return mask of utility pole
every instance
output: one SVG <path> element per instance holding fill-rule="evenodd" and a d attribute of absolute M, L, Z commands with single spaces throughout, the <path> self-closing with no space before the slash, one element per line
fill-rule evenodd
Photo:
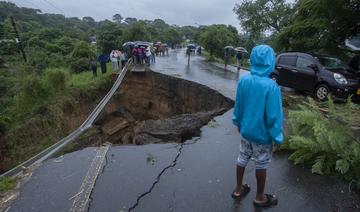
<path fill-rule="evenodd" d="M 12 17 L 14 16 L 10 16 L 10 20 L 13 27 L 14 33 L 15 31 L 16 38 L 16 42 L 18 45 L 23 57 L 24 61 L 27 62 L 27 59 L 26 54 L 23 48 L 21 40 L 19 36 L 19 34 L 16 27 L 14 18 Z"/>

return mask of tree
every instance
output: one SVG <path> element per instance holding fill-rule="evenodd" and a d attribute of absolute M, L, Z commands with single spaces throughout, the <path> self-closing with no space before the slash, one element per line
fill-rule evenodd
<path fill-rule="evenodd" d="M 195 40 L 197 35 L 198 35 L 200 31 L 199 28 L 192 26 L 184 26 L 179 30 L 181 31 L 181 35 L 185 37 L 184 38 L 191 40 Z"/>
<path fill-rule="evenodd" d="M 96 22 L 95 21 L 92 17 L 86 16 L 82 18 L 82 21 L 90 25 L 91 26 L 95 26 Z"/>
<path fill-rule="evenodd" d="M 136 18 L 132 18 L 128 17 L 124 20 L 127 24 L 131 25 L 129 24 L 133 24 L 137 22 L 137 19 Z"/>
<path fill-rule="evenodd" d="M 253 37 L 260 37 L 261 34 L 268 31 L 272 33 L 279 33 L 283 28 L 289 24 L 292 17 L 294 13 L 294 8 L 292 4 L 286 3 L 286 0 L 243 0 L 240 4 L 236 4 L 234 11 L 237 15 L 241 25 L 243 29 Z"/>
<path fill-rule="evenodd" d="M 105 53 L 109 53 L 112 50 L 120 47 L 123 41 L 123 31 L 120 26 L 114 23 L 110 22 L 105 22 L 102 26 L 98 28 L 96 37 L 97 41 L 97 44 L 101 52 Z"/>
<path fill-rule="evenodd" d="M 163 35 L 161 40 L 166 43 L 170 45 L 171 47 L 175 45 L 176 44 L 180 44 L 182 40 L 182 37 L 178 30 L 175 28 L 170 28 L 165 30 L 164 30 L 162 34 Z"/>
<path fill-rule="evenodd" d="M 152 23 L 153 27 L 161 29 L 161 28 L 165 28 L 169 26 L 170 25 L 166 24 L 166 22 L 161 19 L 155 19 Z"/>
<path fill-rule="evenodd" d="M 200 44 L 205 47 L 210 54 L 210 56 L 214 56 L 223 57 L 224 51 L 224 47 L 228 45 L 236 45 L 238 41 L 238 35 L 227 26 L 225 25 L 212 25 L 205 28 L 200 32 L 199 37 Z"/>
<path fill-rule="evenodd" d="M 125 40 L 128 41 L 149 41 L 151 40 L 151 36 L 144 22 L 136 22 L 138 23 L 131 24 L 125 33 Z"/>
<path fill-rule="evenodd" d="M 279 44 L 286 50 L 306 51 L 322 49 L 329 53 L 342 53 L 338 46 L 343 46 L 346 39 L 359 33 L 360 33 L 360 6 L 360 1 L 338 0 L 303 0 L 298 2 L 298 9 L 296 12 L 291 24 L 283 29 L 283 31 L 279 34 L 278 39 Z"/>
<path fill-rule="evenodd" d="M 69 37 L 65 36 L 64 36 L 59 39 L 55 41 L 55 45 L 56 43 L 60 48 L 60 52 L 61 50 L 62 55 L 67 55 L 71 53 L 73 51 L 75 43 L 76 40 L 73 39 Z"/>
<path fill-rule="evenodd" d="M 124 19 L 123 18 L 120 14 L 115 14 L 114 16 L 113 14 L 112 20 L 117 23 L 122 23 L 120 22 Z"/>
<path fill-rule="evenodd" d="M 80 41 L 76 43 L 73 51 L 71 54 L 72 57 L 75 58 L 90 58 L 95 56 L 95 55 L 90 45 L 87 43 L 83 41 Z"/>

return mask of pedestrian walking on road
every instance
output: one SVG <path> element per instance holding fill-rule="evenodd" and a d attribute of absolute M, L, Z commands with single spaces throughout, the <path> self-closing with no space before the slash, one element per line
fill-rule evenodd
<path fill-rule="evenodd" d="M 227 66 L 229 62 L 230 56 L 230 49 L 228 48 L 225 49 L 224 58 L 224 70 L 227 71 Z"/>
<path fill-rule="evenodd" d="M 260 45 L 253 49 L 250 57 L 251 69 L 251 74 L 246 76 L 242 77 L 238 84 L 235 105 L 232 120 L 233 124 L 237 127 L 240 134 L 240 150 L 237 162 L 236 172 L 237 174 L 237 185 L 232 194 L 233 199 L 241 199 L 249 193 L 250 189 L 249 185 L 243 183 L 243 177 L 245 169 L 250 159 L 255 160 L 257 187 L 256 197 L 253 203 L 256 207 L 267 207 L 276 205 L 278 201 L 276 196 L 264 193 L 267 170 L 267 165 L 270 163 L 272 155 L 272 143 L 281 144 L 283 140 L 282 128 L 283 114 L 282 110 L 281 93 L 277 84 L 268 77 L 275 68 L 275 55 L 273 50 L 270 46 L 264 45 Z"/>
<path fill-rule="evenodd" d="M 238 50 L 236 56 L 238 68 L 239 71 L 241 69 L 242 61 L 242 53 L 239 51 Z"/>

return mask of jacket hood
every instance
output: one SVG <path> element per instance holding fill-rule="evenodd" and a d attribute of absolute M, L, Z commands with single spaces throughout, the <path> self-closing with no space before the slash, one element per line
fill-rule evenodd
<path fill-rule="evenodd" d="M 274 51 L 270 46 L 266 45 L 261 45 L 254 47 L 251 53 L 250 60 L 250 64 L 251 74 L 263 77 L 268 77 L 273 71 L 275 67 L 275 55 Z"/>

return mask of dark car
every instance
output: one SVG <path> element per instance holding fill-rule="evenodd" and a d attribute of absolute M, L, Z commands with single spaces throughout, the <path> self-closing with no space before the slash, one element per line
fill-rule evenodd
<path fill-rule="evenodd" d="M 314 55 L 302 53 L 284 53 L 277 56 L 276 70 L 269 76 L 280 85 L 314 94 L 316 98 L 322 101 L 327 99 L 330 92 L 335 99 L 345 99 L 352 95 L 356 98 L 360 98 L 360 93 L 359 78 L 356 72 L 343 62 L 341 60 L 334 57 L 321 55 Z"/>

